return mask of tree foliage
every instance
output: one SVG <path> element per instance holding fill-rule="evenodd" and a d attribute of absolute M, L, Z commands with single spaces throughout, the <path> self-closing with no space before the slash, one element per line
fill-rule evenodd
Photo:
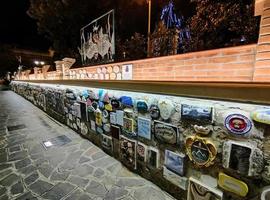
<path fill-rule="evenodd" d="M 185 44 L 185 48 L 189 51 L 195 51 L 207 49 L 211 49 L 218 48 L 226 46 L 233 46 L 243 44 L 253 43 L 257 42 L 259 23 L 258 18 L 254 16 L 254 9 L 252 1 L 242 0 L 234 1 L 236 0 L 192 0 L 196 7 L 196 11 L 194 15 L 190 18 L 188 22 L 191 32 L 191 41 Z"/>
<path fill-rule="evenodd" d="M 142 7 L 145 5 L 142 5 L 138 2 L 134 0 L 129 1 L 123 0 L 115 0 L 111 1 L 103 0 L 96 1 L 82 0 L 30 0 L 30 7 L 28 11 L 28 14 L 37 21 L 38 29 L 40 33 L 45 35 L 49 40 L 53 42 L 53 49 L 56 50 L 56 55 L 60 58 L 67 56 L 76 56 L 78 61 L 80 58 L 77 48 L 80 44 L 80 29 L 87 24 L 104 13 L 114 8 L 116 9 L 116 34 L 121 38 L 129 38 L 134 32 L 138 31 L 136 25 L 140 20 L 145 23 L 140 16 L 144 17 Z"/>
<path fill-rule="evenodd" d="M 80 46 L 80 29 L 97 17 L 114 8 L 116 11 L 116 41 L 116 58 L 123 59 L 123 52 L 125 52 L 125 59 L 137 59 L 146 55 L 146 39 L 147 25 L 147 16 L 148 12 L 146 0 L 114 0 L 110 1 L 106 0 L 93 1 L 85 0 L 30 0 L 30 6 L 28 13 L 37 23 L 39 32 L 45 35 L 49 40 L 53 42 L 53 48 L 56 52 L 56 59 L 62 58 L 66 56 L 70 56 L 80 60 L 80 56 L 77 47 Z M 251 0 L 180 0 L 174 2 L 179 16 L 182 15 L 187 19 L 187 25 L 190 29 L 191 35 L 191 40 L 183 44 L 183 52 L 217 48 L 227 46 L 231 46 L 256 42 L 258 33 L 258 18 L 253 17 L 254 9 Z M 171 0 L 157 0 L 152 2 L 152 29 L 159 23 L 161 8 Z"/>

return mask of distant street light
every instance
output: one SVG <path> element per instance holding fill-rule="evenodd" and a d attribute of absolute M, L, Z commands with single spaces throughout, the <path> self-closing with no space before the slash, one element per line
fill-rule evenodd
<path fill-rule="evenodd" d="M 46 63 L 43 61 L 39 61 L 38 60 L 34 61 L 34 64 L 37 65 L 44 65 Z"/>

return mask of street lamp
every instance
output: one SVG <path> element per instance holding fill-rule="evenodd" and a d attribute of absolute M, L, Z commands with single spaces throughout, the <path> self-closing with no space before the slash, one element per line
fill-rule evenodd
<path fill-rule="evenodd" d="M 151 0 L 147 0 L 148 6 L 148 30 L 147 45 L 147 57 L 150 57 L 150 42 L 151 26 Z"/>
<path fill-rule="evenodd" d="M 35 60 L 34 63 L 36 65 L 44 65 L 45 63 L 46 62 L 42 61 Z"/>

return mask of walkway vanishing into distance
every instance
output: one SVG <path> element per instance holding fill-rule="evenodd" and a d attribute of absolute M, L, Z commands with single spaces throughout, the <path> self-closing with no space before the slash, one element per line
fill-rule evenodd
<path fill-rule="evenodd" d="M 0 91 L 0 200 L 9 199 L 19 199 L 23 200 L 38 199 L 57 199 L 84 200 L 88 199 L 99 200 L 103 199 L 110 200 L 116 199 L 129 200 L 169 200 L 173 198 L 152 183 L 131 172 L 124 167 L 120 162 L 106 154 L 88 140 L 82 138 L 76 133 L 67 127 L 57 122 L 23 98 L 11 91 Z M 56 146 L 45 149 L 41 142 L 61 135 L 65 135 L 73 141 L 62 146 Z"/>

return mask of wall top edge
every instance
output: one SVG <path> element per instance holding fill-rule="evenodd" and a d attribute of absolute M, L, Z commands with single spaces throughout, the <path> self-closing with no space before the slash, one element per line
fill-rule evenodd
<path fill-rule="evenodd" d="M 230 82 L 178 82 L 144 81 L 110 81 L 76 80 L 44 80 L 36 81 L 38 80 L 28 81 L 30 80 L 24 81 L 21 80 L 17 82 L 44 84 L 51 84 L 62 85 L 99 88 L 117 90 L 129 91 L 170 95 L 191 97 L 220 100 L 241 102 L 244 103 L 248 103 L 270 105 L 270 83 L 252 83 Z"/>

